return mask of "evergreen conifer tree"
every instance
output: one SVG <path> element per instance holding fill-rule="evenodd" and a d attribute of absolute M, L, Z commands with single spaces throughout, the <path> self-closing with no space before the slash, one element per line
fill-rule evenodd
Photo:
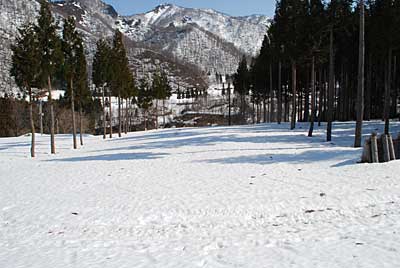
<path fill-rule="evenodd" d="M 106 104 L 106 97 L 109 96 L 107 89 L 109 87 L 111 78 L 111 64 L 110 62 L 112 53 L 112 49 L 105 40 L 102 39 L 97 42 L 97 48 L 94 56 L 92 68 L 92 76 L 93 82 L 97 88 L 100 88 L 102 92 L 103 112 L 103 138 L 106 138 L 107 119 Z M 110 136 L 112 137 L 112 123 L 110 119 Z M 110 117 L 111 119 L 111 104 L 109 99 L 108 103 L 110 106 Z"/>
<path fill-rule="evenodd" d="M 118 99 L 118 134 L 121 138 L 122 127 L 121 106 L 121 97 L 123 94 L 123 92 L 126 88 L 126 84 L 129 78 L 129 64 L 127 56 L 125 47 L 123 41 L 123 37 L 122 33 L 118 30 L 116 30 L 114 35 L 113 44 L 111 63 L 112 68 L 111 75 L 111 89 L 113 93 Z"/>
<path fill-rule="evenodd" d="M 40 86 L 48 89 L 48 100 L 50 108 L 50 117 L 51 153 L 56 154 L 55 139 L 55 122 L 54 107 L 52 97 L 52 92 L 53 88 L 52 85 L 61 66 L 62 66 L 63 56 L 61 48 L 61 41 L 57 33 L 57 27 L 52 16 L 51 8 L 49 2 L 45 0 L 40 0 L 40 8 L 38 20 L 38 24 L 35 29 L 38 41 L 38 46 L 37 48 L 39 52 L 38 58 L 40 62 L 39 82 Z"/>
<path fill-rule="evenodd" d="M 87 62 L 85 54 L 83 42 L 82 37 L 78 36 L 75 41 L 76 53 L 76 63 L 75 68 L 74 83 L 76 90 L 75 94 L 76 94 L 75 98 L 79 108 L 80 128 L 79 127 L 80 139 L 80 143 L 82 147 L 84 145 L 83 140 L 83 134 L 85 130 L 83 128 L 83 114 L 84 108 L 92 103 L 92 98 L 91 93 L 89 89 L 88 82 L 87 66 Z"/>
<path fill-rule="evenodd" d="M 73 148 L 77 150 L 77 142 L 76 137 L 77 129 L 76 131 L 75 108 L 75 100 L 74 81 L 77 74 L 76 68 L 78 67 L 77 57 L 79 46 L 78 41 L 79 35 L 75 27 L 75 20 L 73 17 L 69 17 L 64 20 L 62 47 L 64 55 L 64 60 L 63 71 L 64 77 L 66 81 L 67 87 L 67 92 L 66 96 L 69 98 L 71 105 L 71 111 L 73 142 Z"/>
<path fill-rule="evenodd" d="M 234 75 L 234 82 L 235 92 L 240 96 L 241 102 L 241 106 L 240 110 L 243 118 L 245 114 L 245 107 L 246 105 L 245 100 L 245 96 L 248 94 L 249 90 L 250 83 L 249 78 L 249 71 L 248 69 L 247 60 L 245 56 L 243 56 L 242 59 L 239 64 L 237 71 Z"/>
<path fill-rule="evenodd" d="M 31 131 L 31 157 L 35 157 L 35 127 L 33 117 L 33 101 L 34 93 L 31 89 L 36 86 L 35 82 L 40 68 L 38 58 L 39 53 L 37 49 L 38 45 L 37 35 L 36 35 L 33 24 L 27 24 L 18 29 L 19 35 L 16 40 L 16 44 L 11 47 L 13 53 L 12 58 L 12 63 L 11 74 L 14 78 L 16 83 L 22 91 L 25 94 L 29 96 L 29 112 Z"/>

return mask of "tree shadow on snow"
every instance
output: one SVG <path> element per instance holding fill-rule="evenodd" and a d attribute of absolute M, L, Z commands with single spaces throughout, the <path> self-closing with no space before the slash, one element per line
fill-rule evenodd
<path fill-rule="evenodd" d="M 3 146 L 0 147 L 0 151 L 1 151 L 14 148 L 23 147 L 30 147 L 31 144 L 26 142 L 17 142 L 15 143 L 2 143 Z"/>
<path fill-rule="evenodd" d="M 65 158 L 48 160 L 46 161 L 53 162 L 72 162 L 93 161 L 123 161 L 142 160 L 146 160 L 162 158 L 168 155 L 169 154 L 159 153 L 119 153 L 117 154 L 106 154 L 89 156 L 77 157 Z"/>
<path fill-rule="evenodd" d="M 203 162 L 215 164 L 254 164 L 265 165 L 281 163 L 297 164 L 306 163 L 315 163 L 328 161 L 333 160 L 337 158 L 343 159 L 344 158 L 348 158 L 352 159 L 332 166 L 333 167 L 338 167 L 353 164 L 357 162 L 357 159 L 353 159 L 354 158 L 354 152 L 350 151 L 330 150 L 329 152 L 322 150 L 310 150 L 299 153 L 288 154 L 270 153 L 244 156 L 230 157 L 203 160 Z"/>

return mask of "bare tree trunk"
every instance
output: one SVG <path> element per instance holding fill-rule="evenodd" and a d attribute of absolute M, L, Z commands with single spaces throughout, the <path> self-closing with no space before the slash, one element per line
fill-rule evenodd
<path fill-rule="evenodd" d="M 368 72 L 366 82 L 365 110 L 365 120 L 369 121 L 371 118 L 371 100 L 372 82 L 372 57 L 371 53 L 369 53 L 368 62 Z"/>
<path fill-rule="evenodd" d="M 128 112 L 129 110 L 128 115 L 128 132 L 131 132 L 132 130 L 132 99 L 130 98 L 128 98 Z"/>
<path fill-rule="evenodd" d="M 113 122 L 112 107 L 112 100 L 111 91 L 110 89 L 109 98 L 109 110 L 110 116 L 109 114 L 110 118 L 110 138 L 114 137 L 113 136 Z"/>
<path fill-rule="evenodd" d="M 230 127 L 232 123 L 231 120 L 231 92 L 230 83 L 228 83 L 228 124 Z"/>
<path fill-rule="evenodd" d="M 121 137 L 122 137 L 122 132 L 121 111 L 121 98 L 119 93 L 118 95 L 118 136 Z"/>
<path fill-rule="evenodd" d="M 324 77 L 323 72 L 324 74 L 324 72 L 322 68 L 320 69 L 319 78 L 320 82 L 319 87 L 320 92 L 319 93 L 319 97 L 318 104 L 319 108 L 318 117 L 318 126 L 321 126 L 323 110 L 323 103 L 326 80 L 325 82 Z"/>
<path fill-rule="evenodd" d="M 77 149 L 76 131 L 75 111 L 74 94 L 73 83 L 73 79 L 70 79 L 70 83 L 71 101 L 71 106 L 72 118 L 73 136 L 73 148 L 76 149 Z"/>
<path fill-rule="evenodd" d="M 35 127 L 33 117 L 33 108 L 32 95 L 32 91 L 30 87 L 28 88 L 29 90 L 29 111 L 31 130 L 31 157 L 34 158 L 35 156 Z"/>
<path fill-rule="evenodd" d="M 291 130 L 295 129 L 296 125 L 296 111 L 297 113 L 296 105 L 297 87 L 296 89 L 297 72 L 296 63 L 293 59 L 292 61 L 292 95 L 293 93 L 292 100 L 292 107 L 291 126 Z"/>
<path fill-rule="evenodd" d="M 271 102 L 270 117 L 270 121 L 273 122 L 275 121 L 274 113 L 275 107 L 274 102 L 274 98 L 273 81 L 273 67 L 271 62 L 270 65 L 270 70 L 269 74 L 270 80 L 270 88 Z"/>
<path fill-rule="evenodd" d="M 282 116 L 282 69 L 281 71 L 282 67 L 281 61 L 279 61 L 278 66 L 278 100 L 277 117 L 278 117 L 277 120 L 278 124 L 281 124 Z"/>
<path fill-rule="evenodd" d="M 289 90 L 288 86 L 287 89 L 285 91 L 285 117 L 284 115 L 285 119 L 285 122 L 289 122 L 290 114 L 290 102 L 288 94 Z"/>
<path fill-rule="evenodd" d="M 266 123 L 267 121 L 267 109 L 266 105 L 267 106 L 266 100 L 266 96 L 264 93 L 263 100 L 263 123 Z"/>
<path fill-rule="evenodd" d="M 125 134 L 128 134 L 128 99 L 125 99 L 125 106 L 124 121 L 124 130 Z M 122 108 L 124 105 L 124 99 L 122 99 Z"/>
<path fill-rule="evenodd" d="M 144 126 L 146 132 L 147 130 L 147 111 L 144 111 Z"/>
<path fill-rule="evenodd" d="M 165 122 L 166 124 L 165 115 L 165 99 L 163 99 L 162 102 L 162 106 L 163 120 L 163 128 L 165 128 Z"/>
<path fill-rule="evenodd" d="M 102 95 L 103 111 L 103 139 L 106 139 L 106 126 L 107 122 L 106 117 L 106 113 L 105 96 L 105 88 L 103 85 L 102 90 Z"/>
<path fill-rule="evenodd" d="M 311 76 L 311 111 L 310 126 L 308 136 L 311 137 L 313 136 L 314 125 L 315 117 L 314 119 L 315 111 L 315 106 L 316 100 L 315 102 L 316 97 L 315 82 L 315 58 L 313 55 L 312 59 Z"/>
<path fill-rule="evenodd" d="M 397 56 L 394 56 L 393 59 L 393 73 L 392 86 L 393 84 L 392 90 L 393 94 L 392 95 L 391 116 L 391 117 L 395 117 L 397 113 L 397 102 L 398 98 L 397 81 Z"/>
<path fill-rule="evenodd" d="M 56 154 L 55 141 L 55 123 L 54 108 L 52 98 L 52 88 L 51 79 L 49 75 L 48 78 L 48 91 L 49 95 L 48 97 L 48 101 L 50 105 L 50 117 L 51 121 L 50 126 L 51 144 L 51 154 Z"/>
<path fill-rule="evenodd" d="M 334 64 L 333 33 L 333 27 L 331 27 L 330 32 L 330 50 L 329 71 L 329 75 L 328 96 L 328 101 L 327 122 L 327 141 L 331 141 L 332 139 L 332 125 L 333 117 L 334 95 L 334 89 L 335 85 L 334 78 Z"/>
<path fill-rule="evenodd" d="M 80 128 L 80 143 L 82 147 L 84 145 L 83 140 L 83 132 L 84 132 L 83 128 L 82 113 L 83 115 L 82 108 L 82 104 L 80 104 L 79 111 Z"/>
<path fill-rule="evenodd" d="M 388 53 L 387 63 L 385 87 L 385 96 L 384 109 L 385 129 L 385 135 L 389 135 L 390 106 L 390 101 L 391 83 L 392 63 L 392 48 L 389 48 Z"/>
<path fill-rule="evenodd" d="M 156 116 L 155 124 L 155 128 L 158 129 L 158 99 L 155 100 L 156 104 L 156 108 L 155 111 L 156 109 L 156 113 L 155 118 Z"/>
<path fill-rule="evenodd" d="M 365 21 L 364 16 L 365 8 L 364 4 L 364 0 L 360 0 L 360 16 L 359 51 L 358 75 L 357 105 L 357 117 L 355 134 L 355 138 L 354 147 L 356 148 L 361 147 L 362 131 L 362 126 L 364 114 L 364 80 L 365 48 L 365 39 L 364 41 L 365 34 L 364 23 Z"/>
<path fill-rule="evenodd" d="M 59 122 L 58 118 L 55 118 L 55 131 L 58 136 L 59 133 Z"/>
<path fill-rule="evenodd" d="M 304 94 L 304 109 L 303 118 L 303 122 L 309 122 L 310 120 L 310 86 L 309 84 L 310 82 L 307 77 L 307 79 L 306 86 Z"/>
<path fill-rule="evenodd" d="M 255 111 L 256 113 L 255 108 L 255 104 L 253 100 L 252 105 L 252 123 L 255 124 L 256 124 L 255 115 Z"/>
<path fill-rule="evenodd" d="M 42 106 L 43 108 L 43 104 L 42 100 L 40 100 L 39 105 L 39 116 L 40 132 L 42 136 L 43 134 L 43 111 Z"/>

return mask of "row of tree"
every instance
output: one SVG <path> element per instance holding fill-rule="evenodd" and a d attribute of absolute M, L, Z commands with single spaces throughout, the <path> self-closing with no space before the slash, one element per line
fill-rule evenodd
<path fill-rule="evenodd" d="M 112 137 L 113 126 L 112 117 L 112 98 L 118 98 L 118 133 L 121 138 L 122 128 L 127 132 L 127 126 L 123 125 L 123 118 L 127 119 L 128 114 L 122 115 L 124 102 L 126 113 L 132 110 L 133 105 L 144 110 L 145 117 L 155 101 L 156 111 L 158 111 L 158 100 L 163 100 L 163 110 L 165 106 L 164 100 L 171 96 L 172 90 L 169 84 L 167 74 L 161 70 L 158 71 L 150 77 L 142 78 L 137 85 L 130 68 L 122 33 L 117 30 L 112 40 L 99 40 L 93 63 L 92 79 L 96 87 L 95 92 L 91 92 L 88 85 L 89 77 L 84 45 L 83 36 L 77 31 L 75 18 L 69 17 L 64 19 L 61 30 L 52 15 L 51 4 L 46 0 L 40 0 L 41 7 L 36 23 L 28 23 L 21 27 L 16 41 L 12 48 L 13 53 L 11 74 L 24 95 L 29 96 L 29 113 L 32 137 L 31 156 L 35 157 L 35 144 L 34 101 L 47 95 L 50 117 L 51 154 L 56 154 L 55 137 L 55 122 L 54 103 L 52 95 L 53 88 L 65 90 L 65 96 L 60 100 L 60 104 L 70 108 L 72 130 L 73 148 L 77 149 L 77 133 L 76 114 L 79 114 L 79 121 L 80 144 L 83 145 L 83 124 L 82 120 L 84 111 L 93 108 L 96 93 L 101 93 L 102 99 L 104 138 L 106 137 L 106 106 L 109 108 L 110 137 Z M 106 96 L 109 101 L 106 105 Z M 156 126 L 158 121 L 157 115 Z"/>
<path fill-rule="evenodd" d="M 62 31 L 62 36 L 57 35 L 58 26 L 55 22 L 51 12 L 50 4 L 44 0 L 40 1 L 41 6 L 38 18 L 36 24 L 31 23 L 23 25 L 19 30 L 19 35 L 15 43 L 12 47 L 12 64 L 11 75 L 14 77 L 17 84 L 25 95 L 29 96 L 30 108 L 30 117 L 32 137 L 31 156 L 35 157 L 35 126 L 33 118 L 33 100 L 38 97 L 42 97 L 44 88 L 47 92 L 48 103 L 50 107 L 50 123 L 51 153 L 56 154 L 55 137 L 55 120 L 52 93 L 55 84 L 61 88 L 65 88 L 70 100 L 71 105 L 73 128 L 73 140 L 74 148 L 77 148 L 76 135 L 75 112 L 75 105 L 78 105 L 80 113 L 82 113 L 84 103 L 91 101 L 87 80 L 87 67 L 82 38 L 75 28 L 75 22 L 73 18 L 65 19 Z M 81 121 L 80 136 L 82 146 L 83 144 L 82 129 L 82 119 Z"/>
<path fill-rule="evenodd" d="M 168 76 L 164 71 L 158 70 L 150 77 L 143 77 L 137 81 L 134 77 L 129 65 L 129 62 L 123 40 L 123 36 L 121 32 L 116 30 L 112 42 L 102 39 L 98 41 L 93 63 L 93 72 L 92 74 L 93 82 L 98 90 L 102 93 L 103 103 L 107 95 L 110 101 L 115 96 L 118 101 L 118 134 L 120 138 L 123 126 L 122 113 L 123 104 L 125 101 L 125 112 L 129 112 L 129 107 L 135 106 L 143 110 L 145 117 L 145 124 L 146 124 L 148 112 L 155 102 L 156 113 L 158 113 L 158 100 L 163 100 L 162 108 L 165 109 L 165 100 L 169 98 L 172 94 L 172 89 L 169 84 Z M 103 137 L 106 138 L 106 120 L 104 120 L 103 131 Z M 112 115 L 112 105 L 110 102 L 109 109 L 109 114 Z M 112 137 L 112 123 L 110 123 L 110 137 Z M 158 114 L 156 116 L 156 128 L 158 128 Z M 106 111 L 104 108 L 104 114 L 103 118 L 106 118 Z"/>
<path fill-rule="evenodd" d="M 332 121 L 337 120 L 345 121 L 357 120 L 355 147 L 361 146 L 361 134 L 362 120 L 385 119 L 386 123 L 385 132 L 389 133 L 389 119 L 397 116 L 397 109 L 399 93 L 398 64 L 397 59 L 399 51 L 400 37 L 397 26 L 400 21 L 400 1 L 386 0 L 355 1 L 351 0 L 332 0 L 327 3 L 321 0 L 278 0 L 276 6 L 275 15 L 266 35 L 259 55 L 249 64 L 243 57 L 235 77 L 235 91 L 242 96 L 250 95 L 255 103 L 271 103 L 270 111 L 275 112 L 272 118 L 279 123 L 290 118 L 291 128 L 295 128 L 297 121 L 311 121 L 309 135 L 313 133 L 314 121 L 327 121 L 327 141 L 332 139 Z"/>

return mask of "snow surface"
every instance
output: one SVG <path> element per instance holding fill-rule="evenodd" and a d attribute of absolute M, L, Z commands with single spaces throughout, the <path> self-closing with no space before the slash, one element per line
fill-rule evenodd
<path fill-rule="evenodd" d="M 400 267 L 400 166 L 398 161 L 382 164 L 356 164 L 361 154 L 361 149 L 352 149 L 354 123 L 334 123 L 334 143 L 324 143 L 324 129 L 317 129 L 314 138 L 306 137 L 307 124 L 300 124 L 301 129 L 289 132 L 287 124 L 204 128 L 172 129 L 130 134 L 122 138 L 103 141 L 101 137 L 85 136 L 86 145 L 81 149 L 72 151 L 70 135 L 60 135 L 56 137 L 58 152 L 56 156 L 49 155 L 49 136 L 38 136 L 38 158 L 33 160 L 29 158 L 29 136 L 0 139 L 0 268 L 26 267 L 37 268 L 72 267 L 161 267 L 364 267 Z M 381 121 L 366 124 L 365 133 L 384 129 Z M 400 131 L 400 123 L 393 123 L 394 130 Z"/>

